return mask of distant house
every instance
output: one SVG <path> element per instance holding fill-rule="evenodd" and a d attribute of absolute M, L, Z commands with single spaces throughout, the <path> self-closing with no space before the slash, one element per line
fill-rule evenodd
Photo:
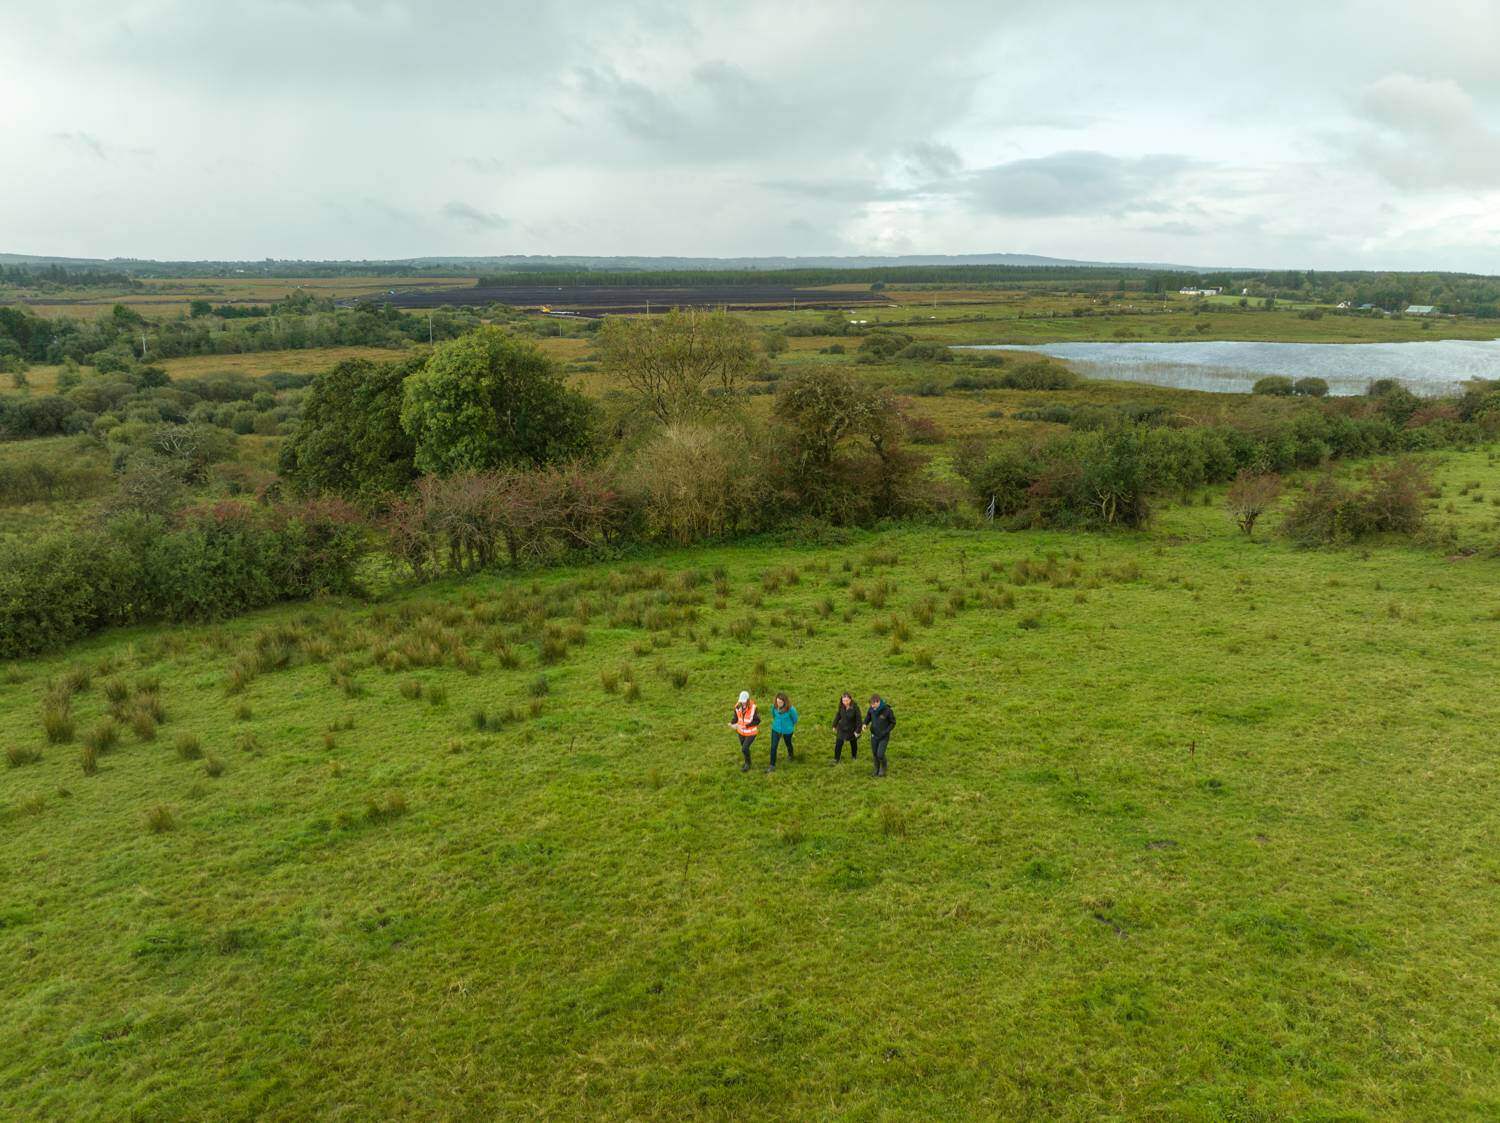
<path fill-rule="evenodd" d="M 1406 315 L 1426 316 L 1435 314 L 1436 310 L 1435 306 L 1427 305 L 1410 305 L 1405 310 Z"/>
<path fill-rule="evenodd" d="M 1206 288 L 1184 287 L 1179 290 L 1179 295 L 1192 296 L 1213 296 L 1218 295 L 1222 292 L 1222 288 Z"/>
<path fill-rule="evenodd" d="M 1336 306 L 1336 308 L 1342 310 L 1347 310 L 1351 308 L 1351 302 L 1347 300 L 1339 302 Z"/>

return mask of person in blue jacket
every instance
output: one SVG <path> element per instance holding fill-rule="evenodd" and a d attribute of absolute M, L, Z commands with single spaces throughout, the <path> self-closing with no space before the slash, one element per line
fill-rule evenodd
<path fill-rule="evenodd" d="M 787 760 L 794 760 L 793 736 L 798 722 L 798 711 L 790 703 L 788 696 L 784 693 L 778 693 L 774 698 L 772 712 L 772 734 L 769 772 L 775 770 L 778 746 L 779 742 L 785 740 Z"/>

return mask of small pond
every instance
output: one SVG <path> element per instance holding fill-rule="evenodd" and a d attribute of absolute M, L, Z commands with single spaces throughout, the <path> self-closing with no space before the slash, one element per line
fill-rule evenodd
<path fill-rule="evenodd" d="M 1178 388 L 1224 392 L 1248 392 L 1260 377 L 1275 374 L 1296 378 L 1312 376 L 1324 379 L 1335 396 L 1362 393 L 1370 380 L 1393 377 L 1419 395 L 1452 394 L 1471 378 L 1500 379 L 1500 341 L 1441 340 L 1397 343 L 1321 344 L 1230 341 L 1149 342 L 1066 342 L 1037 345 L 968 345 L 954 349 L 1036 352 L 1063 360 L 1085 377 L 1139 382 Z"/>

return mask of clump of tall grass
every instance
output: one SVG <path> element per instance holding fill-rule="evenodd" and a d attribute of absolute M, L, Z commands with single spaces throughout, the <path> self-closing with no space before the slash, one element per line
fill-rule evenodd
<path fill-rule="evenodd" d="M 224 762 L 217 756 L 210 754 L 204 758 L 203 770 L 206 776 L 213 778 L 217 778 L 223 775 L 225 768 Z"/>
<path fill-rule="evenodd" d="M 920 669 L 931 670 L 934 664 L 932 653 L 928 650 L 924 648 L 914 649 L 912 655 L 914 665 Z"/>
<path fill-rule="evenodd" d="M 60 694 L 50 694 L 43 700 L 41 714 L 42 727 L 48 743 L 59 744 L 72 742 L 75 732 L 75 726 L 68 697 Z"/>
<path fill-rule="evenodd" d="M 908 832 L 907 820 L 903 811 L 899 808 L 889 804 L 885 804 L 880 807 L 879 813 L 880 827 L 883 835 L 890 837 L 905 837 Z"/>
<path fill-rule="evenodd" d="M 117 677 L 106 679 L 102 685 L 102 691 L 107 702 L 113 707 L 123 706 L 129 699 L 131 691 L 128 683 Z"/>
<path fill-rule="evenodd" d="M 601 668 L 600 673 L 601 686 L 606 693 L 613 694 L 618 692 L 620 684 L 620 676 L 618 672 L 607 668 Z"/>
<path fill-rule="evenodd" d="M 165 833 L 174 830 L 176 826 L 175 814 L 170 806 L 163 804 L 156 804 L 145 811 L 145 820 L 147 828 L 151 833 Z"/>
<path fill-rule="evenodd" d="M 404 816 L 408 810 L 407 800 L 402 792 L 393 790 L 382 797 L 368 797 L 366 804 L 366 816 L 369 821 L 376 822 Z"/>
<path fill-rule="evenodd" d="M 13 768 L 18 768 L 28 764 L 37 763 L 42 759 L 41 751 L 35 747 L 11 745 L 6 748 L 5 755 L 8 767 Z"/>
<path fill-rule="evenodd" d="M 129 718 L 129 724 L 133 733 L 141 742 L 153 741 L 157 735 L 157 722 L 149 710 L 138 708 L 133 710 Z"/>
<path fill-rule="evenodd" d="M 86 775 L 95 775 L 98 770 L 98 763 L 99 749 L 97 745 L 86 739 L 80 747 L 80 761 L 82 772 Z"/>
<path fill-rule="evenodd" d="M 82 742 L 87 747 L 92 747 L 96 753 L 106 752 L 118 744 L 120 734 L 118 724 L 111 718 L 105 718 L 82 735 Z"/>
<path fill-rule="evenodd" d="M 400 695 L 409 700 L 421 699 L 423 692 L 423 685 L 419 680 L 411 679 L 402 682 L 399 688 Z"/>
<path fill-rule="evenodd" d="M 539 698 L 547 695 L 550 690 L 550 683 L 546 675 L 539 675 L 529 684 L 528 689 L 531 696 Z"/>
<path fill-rule="evenodd" d="M 175 738 L 174 747 L 177 754 L 182 760 L 191 760 L 202 759 L 203 751 L 200 739 L 195 734 L 183 732 Z"/>
<path fill-rule="evenodd" d="M 92 673 L 90 669 L 82 665 L 72 665 L 63 674 L 57 685 L 57 691 L 70 694 L 85 692 L 90 688 L 92 680 Z"/>
<path fill-rule="evenodd" d="M 427 699 L 430 705 L 437 707 L 446 705 L 448 700 L 448 693 L 446 687 L 439 684 L 428 686 L 426 693 Z"/>
<path fill-rule="evenodd" d="M 636 681 L 632 680 L 626 684 L 623 695 L 624 699 L 631 702 L 639 700 L 641 696 L 641 691 L 639 685 Z"/>

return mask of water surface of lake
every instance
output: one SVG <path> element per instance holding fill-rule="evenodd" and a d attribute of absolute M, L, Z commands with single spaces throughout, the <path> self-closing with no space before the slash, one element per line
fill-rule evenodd
<path fill-rule="evenodd" d="M 1225 392 L 1249 392 L 1257 379 L 1274 373 L 1295 378 L 1311 376 L 1326 379 L 1333 395 L 1361 394 L 1372 379 L 1395 378 L 1417 394 L 1431 395 L 1455 393 L 1470 378 L 1500 379 L 1500 341 L 1440 340 L 1399 343 L 1323 344 L 1229 341 L 1141 342 L 1066 342 L 1037 345 L 968 345 L 954 349 L 1031 351 L 1062 359 L 1085 377 L 1139 382 L 1179 388 Z"/>

